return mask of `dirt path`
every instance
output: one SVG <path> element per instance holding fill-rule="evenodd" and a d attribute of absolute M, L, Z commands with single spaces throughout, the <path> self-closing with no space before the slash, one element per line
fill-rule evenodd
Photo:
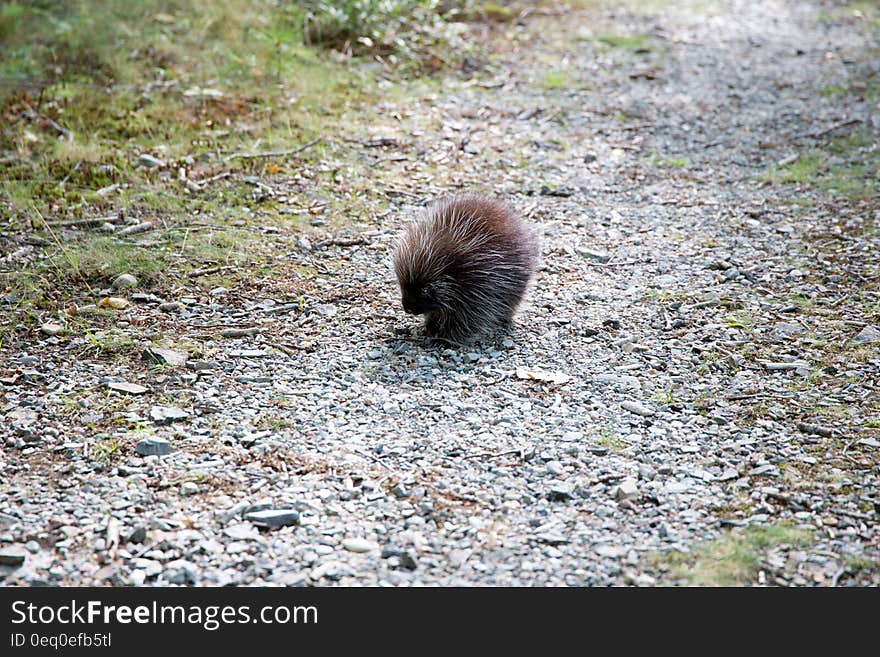
<path fill-rule="evenodd" d="M 734 1 L 674 9 L 633 4 L 536 16 L 503 26 L 491 41 L 498 58 L 470 81 L 453 76 L 439 85 L 414 83 L 404 102 L 391 95 L 366 113 L 369 136 L 390 138 L 387 149 L 355 151 L 338 175 L 368 176 L 393 201 L 392 211 L 366 212 L 327 244 L 318 237 L 283 259 L 310 272 L 304 306 L 288 308 L 254 290 L 192 300 L 178 320 L 162 320 L 169 335 L 205 339 L 202 363 L 159 372 L 97 362 L 74 383 L 60 373 L 64 352 L 20 368 L 35 371 L 27 386 L 6 392 L 6 420 L 13 429 L 4 458 L 2 525 L 9 551 L 25 548 L 25 564 L 7 570 L 7 582 L 64 583 L 644 585 L 659 583 L 880 584 L 879 481 L 880 433 L 880 318 L 876 178 L 878 138 L 878 27 L 828 3 Z M 388 246 L 416 204 L 460 186 L 498 193 L 544 229 L 543 269 L 513 333 L 463 351 L 431 349 L 401 311 L 387 263 Z M 88 413 L 120 413 L 143 422 L 143 435 L 171 440 L 172 454 L 98 462 L 88 431 Z M 95 389 L 93 408 L 82 408 L 76 428 L 55 428 L 53 403 L 22 405 L 42 394 L 56 400 L 77 387 Z M 154 391 L 107 408 L 106 376 L 139 381 Z M 516 368 L 565 374 L 566 383 L 543 383 L 516 378 Z M 188 417 L 170 423 L 150 414 L 155 406 L 179 407 Z M 222 340 L 220 328 L 259 327 L 259 334 Z M 143 318 L 164 316 L 155 304 L 145 304 Z M 287 525 L 260 532 L 254 522 Z"/>

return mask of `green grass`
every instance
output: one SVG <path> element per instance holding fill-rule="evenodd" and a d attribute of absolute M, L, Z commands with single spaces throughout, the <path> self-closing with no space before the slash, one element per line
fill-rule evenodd
<path fill-rule="evenodd" d="M 683 291 L 674 291 L 663 289 L 649 289 L 643 297 L 647 300 L 654 300 L 660 303 L 667 303 L 677 301 L 682 301 L 688 299 L 688 293 Z"/>
<path fill-rule="evenodd" d="M 113 437 L 106 437 L 97 440 L 94 448 L 95 458 L 100 461 L 110 461 L 120 454 L 123 448 L 122 443 L 117 439 Z"/>
<path fill-rule="evenodd" d="M 825 87 L 820 90 L 820 94 L 824 96 L 836 96 L 844 94 L 847 92 L 847 88 L 841 85 L 830 85 Z"/>
<path fill-rule="evenodd" d="M 154 249 L 147 249 L 130 244 L 111 237 L 100 237 L 93 240 L 89 240 L 68 249 L 63 249 L 54 259 L 51 266 L 59 272 L 67 271 L 71 275 L 81 276 L 97 285 L 110 283 L 116 276 L 125 273 L 133 275 L 141 281 L 148 281 L 162 271 L 166 265 L 164 257 Z"/>
<path fill-rule="evenodd" d="M 653 398 L 654 402 L 660 405 L 666 405 L 673 404 L 676 402 L 672 388 L 668 388 L 664 390 L 659 390 L 654 393 Z"/>
<path fill-rule="evenodd" d="M 114 360 L 121 360 L 131 356 L 135 348 L 135 341 L 129 336 L 114 330 L 93 332 L 87 327 L 83 327 L 84 332 L 87 339 L 87 344 L 83 349 L 84 353 L 93 357 L 99 357 L 110 358 Z"/>
<path fill-rule="evenodd" d="M 880 7 L 875 0 L 855 0 L 819 13 L 819 20 L 826 21 L 859 21 L 864 20 L 874 26 L 880 26 Z"/>
<path fill-rule="evenodd" d="M 265 0 L 214 3 L 178 2 L 170 14 L 167 2 L 124 3 L 119 0 L 49 4 L 47 10 L 21 6 L 8 14 L 13 17 L 0 72 L 0 110 L 13 119 L 0 132 L 0 147 L 16 156 L 7 167 L 2 184 L 4 215 L 23 223 L 39 217 L 68 218 L 118 210 L 184 214 L 197 203 L 217 207 L 213 188 L 188 199 L 184 185 L 175 179 L 181 165 L 192 174 L 216 158 L 218 153 L 251 150 L 256 134 L 262 149 L 284 148 L 301 143 L 333 125 L 369 86 L 362 76 L 303 46 L 296 30 L 297 17 Z M 165 171 L 135 166 L 140 153 L 148 153 L 168 163 Z M 267 164 L 233 162 L 232 170 L 256 169 Z M 115 183 L 119 191 L 99 193 Z"/>
<path fill-rule="evenodd" d="M 649 48 L 650 43 L 649 38 L 645 35 L 625 35 L 613 33 L 605 33 L 597 36 L 596 39 L 599 43 L 609 47 L 630 50 L 645 50 Z"/>
<path fill-rule="evenodd" d="M 750 313 L 744 310 L 740 310 L 729 314 L 724 318 L 725 323 L 731 328 L 744 329 L 750 329 L 753 323 L 753 319 Z"/>
<path fill-rule="evenodd" d="M 795 161 L 782 165 L 772 165 L 761 178 L 767 183 L 777 185 L 792 184 L 836 194 L 857 200 L 868 200 L 880 193 L 880 142 L 870 130 L 857 130 L 846 136 L 831 139 L 825 147 L 799 156 Z"/>
<path fill-rule="evenodd" d="M 565 89 L 570 88 L 573 84 L 573 80 L 571 75 L 569 72 L 560 70 L 548 70 L 544 75 L 542 82 L 542 86 L 547 89 Z"/>
<path fill-rule="evenodd" d="M 595 436 L 593 442 L 597 445 L 609 448 L 610 450 L 617 451 L 623 449 L 627 446 L 626 442 L 616 436 L 612 425 L 609 424 L 604 426 L 598 436 Z"/>
<path fill-rule="evenodd" d="M 771 170 L 768 174 L 770 182 L 777 184 L 810 183 L 817 179 L 822 169 L 822 158 L 820 153 L 813 153 L 808 155 L 799 157 L 793 162 Z"/>
<path fill-rule="evenodd" d="M 190 270 L 209 264 L 236 266 L 228 277 L 270 276 L 278 271 L 261 255 L 279 248 L 277 243 L 313 218 L 308 210 L 316 199 L 324 200 L 328 225 L 374 214 L 378 203 L 388 204 L 369 167 L 353 155 L 350 143 L 368 132 L 366 108 L 391 98 L 403 100 L 400 79 L 460 65 L 476 47 L 463 37 L 468 27 L 462 20 L 500 20 L 514 8 L 471 1 L 448 7 L 429 0 L 359 0 L 283 3 L 272 0 L 175 1 L 72 0 L 68 2 L 7 2 L 0 10 L 0 155 L 0 231 L 28 235 L 41 242 L 36 257 L 14 270 L 0 273 L 0 293 L 14 292 L 23 304 L 11 310 L 24 322 L 31 307 L 53 309 L 106 285 L 121 272 L 136 275 L 142 291 L 165 291 Z M 150 220 L 154 229 L 123 239 L 88 227 L 64 228 L 59 223 L 120 215 L 133 221 Z M 280 177 L 287 186 L 285 199 L 253 198 L 249 175 L 270 185 Z M 315 144 L 297 155 L 247 159 L 232 155 L 290 149 L 317 139 Z M 278 238 L 244 228 L 251 223 L 276 228 Z M 138 166 L 142 153 L 162 161 L 159 167 Z M 303 215 L 279 214 L 281 208 L 303 209 Z M 331 56 L 326 49 L 345 47 L 344 56 Z M 199 277 L 196 284 L 219 284 L 216 278 Z"/>
<path fill-rule="evenodd" d="M 649 165 L 659 168 L 681 168 L 687 166 L 687 160 L 684 158 L 678 158 L 672 159 L 661 156 L 656 149 L 652 149 L 652 154 L 648 161 Z"/>
<path fill-rule="evenodd" d="M 803 294 L 793 294 L 788 297 L 789 302 L 802 310 L 810 310 L 816 306 L 815 300 Z"/>
<path fill-rule="evenodd" d="M 287 428 L 291 425 L 290 421 L 281 415 L 275 414 L 261 415 L 255 424 L 256 428 L 263 430 L 276 431 L 280 431 Z"/>
<path fill-rule="evenodd" d="M 675 581 L 682 581 L 691 586 L 743 586 L 754 582 L 758 569 L 769 550 L 783 546 L 807 547 L 815 540 L 811 532 L 784 525 L 764 527 L 750 527 L 744 530 L 728 531 L 718 538 L 698 546 L 690 553 L 672 552 L 653 556 L 650 560 L 653 565 L 667 572 L 669 578 Z"/>
<path fill-rule="evenodd" d="M 67 290 L 94 291 L 108 286 L 117 275 L 127 273 L 137 277 L 140 287 L 147 286 L 164 272 L 168 264 L 166 253 L 160 250 L 140 247 L 109 237 L 98 237 L 67 245 L 58 240 L 56 246 L 48 249 L 44 258 L 32 265 L 0 276 L 3 292 L 14 291 L 24 303 L 33 303 L 39 307 L 45 307 L 45 295 L 61 293 Z"/>
<path fill-rule="evenodd" d="M 181 166 L 191 172 L 228 152 L 290 148 L 323 134 L 334 134 L 359 116 L 354 113 L 375 92 L 374 79 L 360 67 L 336 63 L 320 49 L 345 43 L 367 55 L 380 54 L 389 68 L 415 67 L 421 70 L 457 62 L 469 52 L 458 36 L 463 27 L 445 22 L 432 1 L 414 0 L 278 3 L 268 0 L 227 0 L 222 3 L 152 0 L 132 4 L 118 0 L 81 0 L 63 3 L 9 3 L 0 13 L 0 35 L 5 56 L 0 61 L 0 110 L 5 118 L 0 131 L 0 149 L 13 154 L 0 186 L 2 217 L 25 223 L 38 217 L 82 216 L 91 211 L 122 209 L 185 213 L 193 203 L 212 201 L 212 188 L 188 200 L 176 178 Z M 134 166 L 140 153 L 148 153 L 169 164 L 164 171 Z M 232 162 L 228 169 L 260 172 L 277 161 Z M 320 146 L 296 159 L 320 156 Z"/>

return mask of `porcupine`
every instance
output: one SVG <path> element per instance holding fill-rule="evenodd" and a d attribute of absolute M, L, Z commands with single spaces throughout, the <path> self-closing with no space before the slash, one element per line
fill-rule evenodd
<path fill-rule="evenodd" d="M 422 216 L 409 225 L 399 240 L 393 254 L 394 269 L 401 289 L 403 309 L 411 315 L 426 315 L 425 328 L 428 335 L 456 343 L 465 343 L 496 328 L 508 327 L 536 269 L 540 254 L 538 234 L 505 205 L 497 201 L 471 195 L 451 197 L 430 206 Z"/>

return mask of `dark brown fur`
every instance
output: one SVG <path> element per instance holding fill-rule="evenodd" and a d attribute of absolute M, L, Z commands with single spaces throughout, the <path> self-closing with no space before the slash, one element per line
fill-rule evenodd
<path fill-rule="evenodd" d="M 435 204 L 407 228 L 394 252 L 394 265 L 406 313 L 426 315 L 427 334 L 455 342 L 466 342 L 495 328 L 509 325 L 536 269 L 540 252 L 537 234 L 507 206 L 495 200 L 474 196 L 458 196 Z"/>

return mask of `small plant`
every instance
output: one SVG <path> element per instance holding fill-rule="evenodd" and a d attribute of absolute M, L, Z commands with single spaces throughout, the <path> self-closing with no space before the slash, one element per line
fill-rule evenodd
<path fill-rule="evenodd" d="M 116 437 L 106 437 L 98 440 L 95 444 L 95 457 L 100 461 L 107 462 L 112 460 L 119 453 L 122 448 L 122 444 Z"/>
<path fill-rule="evenodd" d="M 655 402 L 661 405 L 670 405 L 675 403 L 675 400 L 672 388 L 668 388 L 665 390 L 656 392 L 653 398 Z"/>
<path fill-rule="evenodd" d="M 681 291 L 659 290 L 652 290 L 645 292 L 645 298 L 655 300 L 659 303 L 670 303 L 676 301 L 685 301 L 688 297 L 688 293 Z"/>
<path fill-rule="evenodd" d="M 86 327 L 84 331 L 89 342 L 89 346 L 85 347 L 84 352 L 94 357 L 111 357 L 120 358 L 130 354 L 134 347 L 134 340 L 129 336 L 113 331 L 92 333 L 90 329 Z"/>
<path fill-rule="evenodd" d="M 613 426 L 610 424 L 606 424 L 594 441 L 598 445 L 617 451 L 626 447 L 626 442 L 615 436 Z"/>
<path fill-rule="evenodd" d="M 256 421 L 255 425 L 259 430 L 280 431 L 289 427 L 291 423 L 287 419 L 280 415 L 272 414 L 262 416 Z"/>
<path fill-rule="evenodd" d="M 806 310 L 815 307 L 815 300 L 805 295 L 801 294 L 793 294 L 789 299 L 792 305 L 794 305 L 803 310 Z"/>
<path fill-rule="evenodd" d="M 545 73 L 543 81 L 543 86 L 548 89 L 564 89 L 572 86 L 572 80 L 571 76 L 568 72 L 559 70 L 550 70 Z"/>
<path fill-rule="evenodd" d="M 727 325 L 732 328 L 743 329 L 750 329 L 753 323 L 753 319 L 750 313 L 744 310 L 739 310 L 725 316 L 724 320 Z"/>
<path fill-rule="evenodd" d="M 652 149 L 652 155 L 648 160 L 651 165 L 652 166 L 660 168 L 681 168 L 686 166 L 687 162 L 685 158 L 668 159 L 660 156 L 656 149 Z"/>

